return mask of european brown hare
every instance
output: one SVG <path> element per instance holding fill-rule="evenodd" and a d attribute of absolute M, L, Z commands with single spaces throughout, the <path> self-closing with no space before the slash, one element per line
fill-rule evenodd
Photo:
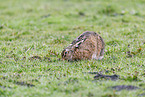
<path fill-rule="evenodd" d="M 103 57 L 105 46 L 105 44 L 101 36 L 94 32 L 88 31 L 87 31 L 83 33 L 78 37 L 67 47 L 62 51 L 61 55 L 63 60 L 74 61 L 78 60 L 93 59 L 101 60 Z"/>

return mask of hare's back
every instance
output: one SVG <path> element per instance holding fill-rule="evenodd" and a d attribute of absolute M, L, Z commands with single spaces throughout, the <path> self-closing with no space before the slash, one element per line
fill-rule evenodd
<path fill-rule="evenodd" d="M 71 44 L 73 45 L 82 40 L 86 40 L 88 38 L 93 35 L 94 37 L 95 35 L 96 37 L 97 33 L 91 31 L 88 31 L 84 32 L 75 39 Z"/>

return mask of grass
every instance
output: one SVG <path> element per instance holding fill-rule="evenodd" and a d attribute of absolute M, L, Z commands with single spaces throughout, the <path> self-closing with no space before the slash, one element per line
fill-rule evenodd
<path fill-rule="evenodd" d="M 71 0 L 4 0 L 0 0 L 0 70 L 0 97 L 10 96 L 14 97 L 35 96 L 70 97 L 70 96 L 85 97 L 134 97 L 144 93 L 145 85 L 145 38 L 145 27 L 144 29 L 145 21 L 145 6 L 144 8 L 145 1 L 143 0 Z M 85 31 L 94 31 L 99 33 L 103 38 L 106 44 L 104 59 L 99 61 L 93 60 L 86 60 L 75 62 L 69 62 L 60 60 L 61 56 L 60 54 L 64 47 L 68 45 L 79 35 Z M 96 75 L 85 73 L 83 72 L 95 72 L 93 71 L 109 75 L 116 74 L 120 75 L 120 79 L 116 81 L 106 80 L 95 80 L 92 78 Z M 140 89 L 129 91 L 126 90 L 118 91 L 112 89 L 108 87 L 115 86 L 116 85 L 131 85 L 138 86 Z M 129 56 L 128 56 L 127 52 L 130 51 Z M 141 51 L 137 50 L 141 49 Z"/>

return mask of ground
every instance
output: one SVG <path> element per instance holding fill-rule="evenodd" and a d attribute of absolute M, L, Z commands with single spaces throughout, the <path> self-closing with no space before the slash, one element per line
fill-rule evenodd
<path fill-rule="evenodd" d="M 56 97 L 126 97 L 145 96 L 145 57 L 145 10 L 145 0 L 0 0 L 0 96 L 3 97 L 9 96 L 14 97 L 36 96 L 43 97 L 47 96 Z M 61 61 L 61 51 L 66 47 L 79 35 L 85 31 L 94 31 L 100 34 L 103 38 L 106 44 L 104 58 L 103 60 L 85 60 L 74 62 Z M 95 74 L 91 74 L 91 72 L 98 72 L 107 75 L 119 75 L 119 80 L 98 79 L 94 79 Z M 133 90 L 116 90 L 111 88 L 119 85 L 130 85 L 138 87 Z"/>

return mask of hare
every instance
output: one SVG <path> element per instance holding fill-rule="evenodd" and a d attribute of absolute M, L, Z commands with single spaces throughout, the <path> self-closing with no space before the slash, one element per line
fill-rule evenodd
<path fill-rule="evenodd" d="M 62 51 L 61 55 L 63 60 L 74 61 L 80 60 L 84 60 L 89 59 L 89 60 L 94 59 L 101 60 L 103 57 L 105 46 L 105 45 L 104 41 L 100 35 L 94 32 L 88 31 L 87 31 L 83 33 L 78 37 L 67 47 Z"/>

